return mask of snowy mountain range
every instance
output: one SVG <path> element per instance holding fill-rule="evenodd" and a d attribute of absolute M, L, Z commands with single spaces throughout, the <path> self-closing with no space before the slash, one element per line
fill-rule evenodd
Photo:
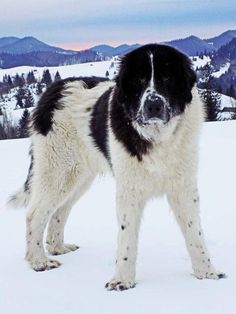
<path fill-rule="evenodd" d="M 199 54 L 201 53 L 212 52 L 217 50 L 224 45 L 228 44 L 232 39 L 236 37 L 236 30 L 229 30 L 215 37 L 207 39 L 200 39 L 199 37 L 193 36 L 193 35 L 183 39 L 173 40 L 174 41 L 165 42 L 165 44 L 167 44 L 176 48 L 190 56 L 194 56 Z"/>
<path fill-rule="evenodd" d="M 7 68 L 25 65 L 36 66 L 56 66 L 68 64 L 72 64 L 85 62 L 102 61 L 118 55 L 122 55 L 140 46 L 138 43 L 131 45 L 124 44 L 117 47 L 113 47 L 109 45 L 98 45 L 86 50 L 80 51 L 67 50 L 49 45 L 33 37 L 26 37 L 22 38 L 14 37 L 4 37 L 0 39 L 0 68 Z M 164 43 L 177 48 L 190 56 L 194 56 L 203 53 L 209 53 L 217 50 L 224 45 L 228 44 L 232 39 L 236 37 L 236 30 L 229 30 L 215 37 L 207 39 L 201 39 L 193 35 L 186 38 L 169 41 Z"/>
<path fill-rule="evenodd" d="M 2 37 L 4 38 L 0 38 L 0 53 L 17 54 L 25 54 L 33 52 L 48 52 L 61 53 L 72 54 L 76 53 L 74 51 L 66 50 L 57 47 L 51 46 L 33 37 L 26 37 L 19 39 L 21 38 L 13 37 Z"/>

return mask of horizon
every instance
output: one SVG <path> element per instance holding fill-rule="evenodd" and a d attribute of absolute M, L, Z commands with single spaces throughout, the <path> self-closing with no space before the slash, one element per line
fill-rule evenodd
<path fill-rule="evenodd" d="M 190 2 L 186 0 L 129 0 L 129 3 L 125 0 L 100 0 L 98 4 L 90 4 L 84 0 L 79 1 L 73 0 L 61 1 L 59 6 L 57 0 L 41 0 L 40 3 L 32 3 L 31 0 L 26 0 L 19 6 L 16 0 L 2 0 L 2 7 L 5 9 L 0 11 L 0 35 L 22 37 L 26 34 L 38 38 L 44 42 L 67 49 L 80 50 L 95 46 L 101 43 L 116 46 L 125 43 L 129 44 L 138 43 L 143 44 L 151 42 L 160 42 L 187 37 L 191 34 L 201 38 L 210 38 L 229 29 L 235 29 L 236 3 L 234 0 L 217 0 L 213 1 L 209 0 L 194 0 Z"/>
<path fill-rule="evenodd" d="M 126 44 L 129 45 L 141 44 L 142 45 L 155 42 L 158 43 L 162 43 L 177 40 L 185 39 L 192 36 L 195 36 L 203 40 L 206 40 L 211 38 L 216 37 L 224 33 L 231 31 L 236 31 L 236 27 L 235 29 L 226 29 L 221 32 L 216 34 L 212 34 L 212 36 L 203 38 L 192 33 L 184 37 L 174 38 L 169 39 L 169 40 L 144 42 L 113 42 L 99 42 L 93 45 L 87 46 L 89 45 L 79 46 L 77 45 L 79 44 L 69 45 L 69 46 L 61 44 L 55 45 L 49 42 L 44 42 L 42 39 L 35 36 L 29 35 L 24 35 L 21 37 L 13 35 L 5 36 L 1 36 L 0 39 L 3 38 L 12 37 L 16 37 L 20 39 L 26 38 L 28 37 L 32 37 L 40 41 L 41 41 L 50 46 L 53 46 L 64 49 L 69 50 L 81 51 L 82 50 L 90 49 L 96 46 L 105 45 L 113 47 L 113 48 L 117 48 L 118 46 Z"/>

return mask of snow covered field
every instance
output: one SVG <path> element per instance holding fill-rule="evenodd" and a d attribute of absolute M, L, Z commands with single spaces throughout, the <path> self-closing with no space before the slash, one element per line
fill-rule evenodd
<path fill-rule="evenodd" d="M 90 190 L 76 205 L 70 217 L 66 231 L 66 242 L 80 244 L 80 250 L 57 258 L 64 264 L 58 269 L 39 273 L 32 271 L 24 261 L 25 239 L 25 209 L 6 210 L 4 206 L 7 196 L 22 184 L 26 176 L 29 161 L 27 156 L 29 140 L 0 141 L 0 206 L 0 246 L 1 250 L 0 269 L 0 314 L 7 314 L 112 314 L 232 314 L 236 313 L 235 293 L 236 285 L 236 206 L 235 180 L 236 176 L 236 121 L 227 122 L 205 123 L 201 138 L 199 182 L 201 199 L 201 212 L 207 243 L 216 267 L 226 273 L 228 277 L 219 281 L 209 280 L 197 280 L 191 274 L 190 261 L 185 249 L 183 239 L 165 200 L 156 200 L 149 203 L 145 211 L 141 232 L 137 270 L 137 288 L 122 292 L 107 292 L 103 286 L 113 273 L 116 242 L 116 220 L 115 216 L 114 183 L 111 178 L 98 179 Z"/>
<path fill-rule="evenodd" d="M 18 73 L 19 75 L 23 74 L 27 74 L 28 72 L 33 71 L 36 78 L 42 78 L 43 72 L 45 69 L 49 69 L 53 78 L 58 70 L 62 78 L 84 76 L 98 76 L 105 77 L 106 71 L 110 69 L 111 63 L 115 61 L 111 60 L 109 61 L 93 62 L 70 65 L 51 67 L 41 67 L 23 66 L 6 69 L 0 69 L 0 81 L 2 81 L 4 75 L 9 75 L 13 77 Z M 110 72 L 113 74 L 113 71 Z"/>

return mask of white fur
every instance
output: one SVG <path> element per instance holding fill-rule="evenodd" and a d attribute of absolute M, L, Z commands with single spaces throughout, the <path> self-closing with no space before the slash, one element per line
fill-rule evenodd
<path fill-rule="evenodd" d="M 145 203 L 152 197 L 166 194 L 185 238 L 186 245 L 190 255 L 194 272 L 198 278 L 212 278 L 217 279 L 218 275 L 211 263 L 205 244 L 199 216 L 199 200 L 197 186 L 198 140 L 200 128 L 204 117 L 203 106 L 195 88 L 192 101 L 181 116 L 173 119 L 168 123 L 159 127 L 151 125 L 145 128 L 137 129 L 141 134 L 153 142 L 153 149 L 140 161 L 135 157 L 131 157 L 122 144 L 115 138 L 109 123 L 109 150 L 112 166 L 117 188 L 116 195 L 117 218 L 119 227 L 116 269 L 113 277 L 107 285 L 108 290 L 114 289 L 119 290 L 133 287 L 135 283 L 135 268 L 137 252 L 139 227 Z M 31 197 L 28 203 L 27 226 L 27 249 L 26 258 L 33 269 L 38 270 L 50 269 L 59 266 L 58 262 L 50 259 L 45 255 L 43 239 L 45 229 L 49 221 L 47 240 L 48 251 L 52 254 L 62 254 L 78 248 L 74 245 L 65 244 L 63 233 L 65 224 L 71 208 L 74 204 L 89 187 L 96 175 L 110 171 L 110 166 L 102 154 L 95 146 L 90 135 L 89 122 L 90 114 L 86 109 L 93 106 L 98 97 L 114 83 L 102 83 L 92 89 L 85 89 L 81 83 L 74 82 L 68 84 L 68 88 L 71 93 L 66 93 L 62 101 L 64 109 L 55 111 L 54 118 L 53 131 L 44 136 L 33 132 L 31 137 L 33 146 L 34 162 L 33 174 L 30 187 Z"/>

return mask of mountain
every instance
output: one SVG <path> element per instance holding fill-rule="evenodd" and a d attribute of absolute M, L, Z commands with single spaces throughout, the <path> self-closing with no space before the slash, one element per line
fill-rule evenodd
<path fill-rule="evenodd" d="M 100 61 L 104 59 L 104 58 L 94 51 L 88 50 L 76 52 L 72 54 L 62 54 L 64 53 L 41 51 L 22 54 L 17 54 L 15 55 L 7 53 L 0 53 L 0 68 L 5 69 L 15 67 L 26 65 L 33 66 L 55 66 L 72 64 L 88 62 L 96 61 Z"/>
<path fill-rule="evenodd" d="M 24 65 L 37 66 L 55 66 L 67 64 L 71 64 L 88 62 L 105 60 L 104 59 L 103 55 L 99 55 L 96 51 L 89 50 L 79 51 L 67 50 L 49 45 L 33 37 L 26 37 L 22 38 L 12 37 L 5 37 L 0 39 L 0 68 L 7 68 L 20 66 Z"/>
<path fill-rule="evenodd" d="M 236 98 L 236 38 L 233 38 L 230 42 L 220 48 L 213 56 L 211 62 L 211 66 L 217 71 L 213 76 L 212 82 L 212 86 L 216 89 L 220 87 L 220 91 L 232 97 Z"/>
<path fill-rule="evenodd" d="M 210 45 L 216 49 L 218 49 L 222 46 L 228 43 L 234 38 L 236 38 L 236 30 L 229 30 L 223 33 L 218 36 L 209 39 L 203 40 L 206 42 Z"/>
<path fill-rule="evenodd" d="M 89 49 L 91 50 L 103 55 L 103 56 L 110 57 L 120 55 L 122 55 L 135 49 L 141 46 L 140 44 L 136 44 L 130 45 L 125 44 L 115 47 L 113 47 L 109 45 L 98 45 L 91 48 Z"/>
<path fill-rule="evenodd" d="M 175 40 L 166 42 L 163 43 L 169 45 L 177 49 L 190 56 L 198 55 L 198 54 L 206 52 L 213 52 L 211 51 L 215 49 L 213 47 L 203 40 L 195 36 L 189 36 L 189 37 L 182 39 Z"/>
<path fill-rule="evenodd" d="M 14 43 L 18 41 L 20 39 L 16 37 L 2 37 L 4 38 L 0 38 L 0 48 Z"/>
<path fill-rule="evenodd" d="M 25 37 L 21 39 L 13 37 L 5 37 L 5 40 L 4 38 L 0 39 L 0 53 L 18 54 L 22 54 L 34 52 L 47 52 L 68 53 L 73 53 L 73 51 L 64 50 L 64 49 L 56 47 L 51 46 L 33 37 Z M 5 44 L 1 44 L 1 42 L 5 42 Z"/>
<path fill-rule="evenodd" d="M 45 66 L 57 66 L 63 64 L 70 64 L 83 62 L 102 61 L 100 60 L 110 59 L 114 56 L 123 55 L 141 46 L 139 43 L 131 45 L 125 44 L 114 47 L 107 45 L 98 45 L 84 51 L 79 51 L 67 50 L 49 45 L 33 37 L 27 37 L 23 38 L 13 37 L 6 37 L 0 38 L 0 68 L 6 68 L 24 65 Z M 163 43 L 176 48 L 190 56 L 195 56 L 200 54 L 209 53 L 216 51 L 223 45 L 228 44 L 236 35 L 236 30 L 229 30 L 215 37 L 205 40 L 199 38 L 193 35 L 186 38 L 165 42 Z"/>

